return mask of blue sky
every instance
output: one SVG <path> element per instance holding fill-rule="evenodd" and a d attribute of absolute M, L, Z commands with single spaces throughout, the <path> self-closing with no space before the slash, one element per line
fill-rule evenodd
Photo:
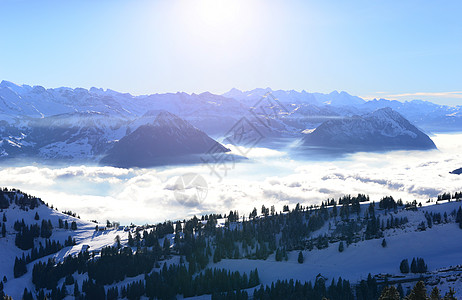
<path fill-rule="evenodd" d="M 0 78 L 20 84 L 41 85 L 48 87 L 70 86 L 87 88 L 94 86 L 138 94 L 184 91 L 196 93 L 206 91 L 222 93 L 233 87 L 245 90 L 261 87 L 327 92 L 340 89 L 366 98 L 381 97 L 403 100 L 421 99 L 450 104 L 462 104 L 462 1 L 289 1 L 231 0 L 105 1 L 52 1 L 0 0 Z"/>

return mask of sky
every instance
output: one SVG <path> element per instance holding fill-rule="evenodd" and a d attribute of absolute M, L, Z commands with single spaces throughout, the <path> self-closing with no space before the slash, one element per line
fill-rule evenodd
<path fill-rule="evenodd" d="M 203 165 L 175 166 L 152 169 L 124 169 L 90 165 L 56 166 L 33 164 L 21 166 L 3 166 L 0 170 L 0 180 L 3 186 L 19 189 L 42 199 L 60 210 L 71 210 L 78 213 L 84 220 L 97 220 L 104 223 L 107 219 L 125 224 L 148 224 L 212 213 L 227 213 L 231 210 L 247 215 L 255 208 L 275 206 L 276 211 L 281 211 L 284 204 L 293 208 L 298 203 L 305 205 L 319 205 L 321 201 L 349 194 L 354 195 L 360 193 L 369 195 L 372 201 L 379 201 L 382 197 L 390 195 L 405 202 L 416 200 L 425 205 L 427 200 L 445 192 L 462 191 L 462 182 L 459 175 L 448 173 L 462 165 L 462 134 L 439 134 L 432 137 L 439 150 L 421 151 L 394 151 L 382 153 L 357 153 L 338 159 L 312 160 L 295 156 L 289 151 L 280 151 L 263 148 L 254 148 L 248 152 L 249 162 L 229 163 L 226 174 L 220 171 L 222 179 L 211 173 L 209 168 Z M 194 184 L 187 187 L 177 184 L 183 175 L 192 173 L 201 176 L 205 182 L 199 195 Z"/>
<path fill-rule="evenodd" d="M 421 99 L 451 105 L 462 104 L 462 2 L 457 0 L 440 2 L 427 0 L 361 1 L 194 0 L 144 1 L 111 0 L 87 1 L 66 1 L 0 0 L 0 78 L 20 84 L 39 85 L 47 87 L 102 87 L 137 95 L 178 91 L 223 93 L 234 87 L 245 91 L 258 87 L 328 93 L 334 90 L 341 90 L 369 99 L 377 97 L 402 100 Z"/>

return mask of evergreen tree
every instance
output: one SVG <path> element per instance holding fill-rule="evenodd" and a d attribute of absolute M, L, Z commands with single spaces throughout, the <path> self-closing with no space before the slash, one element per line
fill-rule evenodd
<path fill-rule="evenodd" d="M 283 257 L 282 256 L 282 251 L 278 248 L 276 249 L 275 260 L 278 261 L 282 261 Z"/>
<path fill-rule="evenodd" d="M 33 298 L 32 293 L 27 290 L 27 288 L 25 288 L 23 293 L 22 300 L 33 300 Z"/>
<path fill-rule="evenodd" d="M 400 300 L 400 295 L 397 289 L 393 286 L 388 286 L 390 287 L 385 287 L 382 291 L 381 296 L 380 294 L 379 300 Z"/>
<path fill-rule="evenodd" d="M 446 300 L 457 300 L 456 296 L 455 298 L 455 293 L 454 289 L 450 287 L 448 292 L 445 295 L 443 299 Z"/>
<path fill-rule="evenodd" d="M 80 296 L 80 292 L 79 288 L 78 283 L 79 282 L 75 281 L 74 286 L 74 290 L 73 294 L 75 299 L 76 297 L 76 299 Z"/>
<path fill-rule="evenodd" d="M 428 298 L 426 294 L 426 288 L 424 282 L 420 281 L 418 282 L 417 282 L 413 289 L 412 289 L 410 294 L 404 299 L 408 300 L 427 300 Z"/>
<path fill-rule="evenodd" d="M 400 269 L 401 273 L 407 274 L 408 272 L 409 274 L 409 263 L 407 259 L 403 259 L 400 264 Z"/>
<path fill-rule="evenodd" d="M 36 212 L 34 218 L 35 220 L 39 220 L 40 218 L 38 214 L 38 212 Z"/>
<path fill-rule="evenodd" d="M 344 245 L 342 240 L 339 244 L 338 250 L 339 252 L 343 252 L 344 250 Z"/>
<path fill-rule="evenodd" d="M 75 221 L 72 221 L 71 226 L 71 230 L 77 230 L 77 225 Z"/>
<path fill-rule="evenodd" d="M 298 263 L 302 264 L 304 261 L 304 257 L 302 251 L 300 251 L 298 255 Z"/>
<path fill-rule="evenodd" d="M 1 231 L 2 237 L 4 237 L 6 236 L 6 227 L 4 222 L 2 225 L 2 227 Z"/>
<path fill-rule="evenodd" d="M 64 284 L 66 285 L 70 285 L 74 284 L 75 281 L 73 276 L 71 275 L 73 274 L 70 274 L 65 277 L 65 281 Z"/>
<path fill-rule="evenodd" d="M 50 238 L 52 234 L 52 229 L 51 222 L 49 221 L 42 220 L 40 230 L 40 237 L 45 238 Z"/>
<path fill-rule="evenodd" d="M 16 256 L 14 266 L 14 277 L 16 278 L 21 276 L 26 273 L 27 273 L 27 269 L 26 264 L 24 257 L 19 259 Z"/>
<path fill-rule="evenodd" d="M 118 249 L 121 247 L 121 240 L 119 235 L 116 235 L 116 236 L 114 240 L 116 244 Z"/>
<path fill-rule="evenodd" d="M 3 222 L 7 222 L 7 218 L 5 213 L 3 213 L 3 219 L 2 217 Z"/>
<path fill-rule="evenodd" d="M 387 243 L 385 239 L 383 239 L 381 244 L 383 248 L 384 246 L 384 249 L 387 245 Z"/>
<path fill-rule="evenodd" d="M 417 272 L 419 273 L 423 273 L 427 272 L 427 268 L 428 269 L 423 258 L 417 258 Z"/>
<path fill-rule="evenodd" d="M 128 234 L 128 245 L 131 247 L 135 246 L 134 245 L 134 241 L 132 236 L 130 232 Z"/>
<path fill-rule="evenodd" d="M 437 286 L 435 286 L 432 290 L 430 296 L 430 300 L 441 300 L 442 298 L 439 290 Z"/>
<path fill-rule="evenodd" d="M 397 288 L 397 292 L 398 291 L 401 298 L 405 297 L 404 296 L 404 290 L 401 284 L 402 283 L 399 283 Z"/>
<path fill-rule="evenodd" d="M 167 237 L 164 240 L 163 245 L 163 249 L 164 255 L 168 256 L 169 254 L 170 256 L 170 242 Z"/>
<path fill-rule="evenodd" d="M 46 299 L 45 294 L 43 290 L 44 289 L 40 289 L 37 295 L 37 300 L 47 300 L 47 297 Z"/>

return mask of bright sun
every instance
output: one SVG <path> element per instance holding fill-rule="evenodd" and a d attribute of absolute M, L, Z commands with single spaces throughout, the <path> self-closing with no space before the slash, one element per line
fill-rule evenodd
<path fill-rule="evenodd" d="M 228 24 L 234 22 L 238 18 L 239 8 L 240 1 L 226 0 L 197 0 L 196 10 L 197 14 L 203 22 L 210 26 L 219 26 Z"/>
<path fill-rule="evenodd" d="M 246 1 L 240 0 L 190 0 L 188 1 L 179 1 L 178 11 L 180 12 L 179 21 L 186 27 L 185 29 L 191 32 L 196 32 L 212 34 L 219 34 L 224 32 L 231 35 L 242 31 L 245 27 L 251 25 L 248 23 L 249 17 L 248 15 L 251 10 L 251 0 Z"/>
<path fill-rule="evenodd" d="M 232 67 L 242 58 L 253 55 L 260 45 L 259 41 L 265 22 L 260 22 L 262 14 L 261 6 L 256 5 L 258 0 L 180 0 L 175 2 L 172 12 L 174 16 L 172 20 L 172 39 L 174 43 L 173 51 L 176 60 L 188 57 L 197 63 L 198 68 L 202 67 L 204 61 L 217 63 L 207 69 L 211 72 L 217 71 L 214 66 L 222 66 Z"/>

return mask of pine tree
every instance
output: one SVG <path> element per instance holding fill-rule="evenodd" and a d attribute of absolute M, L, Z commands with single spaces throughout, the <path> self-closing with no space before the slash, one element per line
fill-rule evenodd
<path fill-rule="evenodd" d="M 2 225 L 2 227 L 1 231 L 2 237 L 4 237 L 6 236 L 6 227 L 4 222 Z"/>
<path fill-rule="evenodd" d="M 46 300 L 47 298 L 45 296 L 44 290 L 42 289 L 40 289 L 37 295 L 37 300 Z"/>
<path fill-rule="evenodd" d="M 381 244 L 383 248 L 384 246 L 384 249 L 387 245 L 387 243 L 385 239 L 383 239 Z"/>
<path fill-rule="evenodd" d="M 417 267 L 417 263 L 415 258 L 414 257 L 411 263 L 411 272 L 414 273 L 418 273 Z"/>
<path fill-rule="evenodd" d="M 75 281 L 74 286 L 74 298 L 76 298 L 76 299 L 80 296 L 80 292 L 79 288 L 78 283 L 79 282 Z"/>
<path fill-rule="evenodd" d="M 407 274 L 408 272 L 409 274 L 409 263 L 407 259 L 403 259 L 400 264 L 400 269 L 401 273 Z"/>
<path fill-rule="evenodd" d="M 339 245 L 338 250 L 339 252 L 343 252 L 344 250 L 344 245 L 342 240 Z"/>
<path fill-rule="evenodd" d="M 7 222 L 7 218 L 5 213 L 3 213 L 3 220 L 2 218 L 3 222 Z"/>
<path fill-rule="evenodd" d="M 118 249 L 121 247 L 121 240 L 119 235 L 116 235 L 116 236 L 114 240 L 116 244 Z"/>
<path fill-rule="evenodd" d="M 304 257 L 302 251 L 300 251 L 298 255 L 298 263 L 302 264 L 304 261 Z"/>
<path fill-rule="evenodd" d="M 449 290 L 450 291 L 446 293 L 443 299 L 446 300 L 457 300 L 456 296 L 455 298 L 455 293 L 454 288 L 453 290 L 450 286 Z"/>
<path fill-rule="evenodd" d="M 22 300 L 33 300 L 33 296 L 32 295 L 27 289 L 28 288 L 25 288 L 23 293 Z"/>
<path fill-rule="evenodd" d="M 39 220 L 40 218 L 38 214 L 38 212 L 36 212 L 34 218 L 35 220 Z"/>
<path fill-rule="evenodd" d="M 26 264 L 24 257 L 19 259 L 16 256 L 14 266 L 14 277 L 16 278 L 21 276 L 26 273 L 27 273 L 27 269 Z"/>
<path fill-rule="evenodd" d="M 133 248 L 134 244 L 133 238 L 130 232 L 128 234 L 128 244 L 131 248 L 132 246 Z"/>
<path fill-rule="evenodd" d="M 70 274 L 66 276 L 65 279 L 64 284 L 66 285 L 70 285 L 74 284 L 75 281 L 73 276 L 71 275 L 73 274 Z"/>
<path fill-rule="evenodd" d="M 169 254 L 170 256 L 170 242 L 167 237 L 164 240 L 163 245 L 163 249 L 164 255 L 168 256 Z"/>
<path fill-rule="evenodd" d="M 420 281 L 418 282 L 417 282 L 413 289 L 412 289 L 410 294 L 404 299 L 408 300 L 427 300 L 428 298 L 426 294 L 426 288 L 424 282 Z"/>
<path fill-rule="evenodd" d="M 277 248 L 276 251 L 275 256 L 275 260 L 278 261 L 282 261 L 282 254 L 279 248 Z"/>
<path fill-rule="evenodd" d="M 432 290 L 430 296 L 430 300 L 441 300 L 442 298 L 439 290 L 437 286 L 435 286 Z"/>
<path fill-rule="evenodd" d="M 400 295 L 397 289 L 393 286 L 388 286 L 390 287 L 385 287 L 382 291 L 381 296 L 380 294 L 379 300 L 400 300 Z"/>
<path fill-rule="evenodd" d="M 404 296 L 404 290 L 401 284 L 402 283 L 399 283 L 397 288 L 397 292 L 398 291 L 401 298 L 405 297 Z"/>

